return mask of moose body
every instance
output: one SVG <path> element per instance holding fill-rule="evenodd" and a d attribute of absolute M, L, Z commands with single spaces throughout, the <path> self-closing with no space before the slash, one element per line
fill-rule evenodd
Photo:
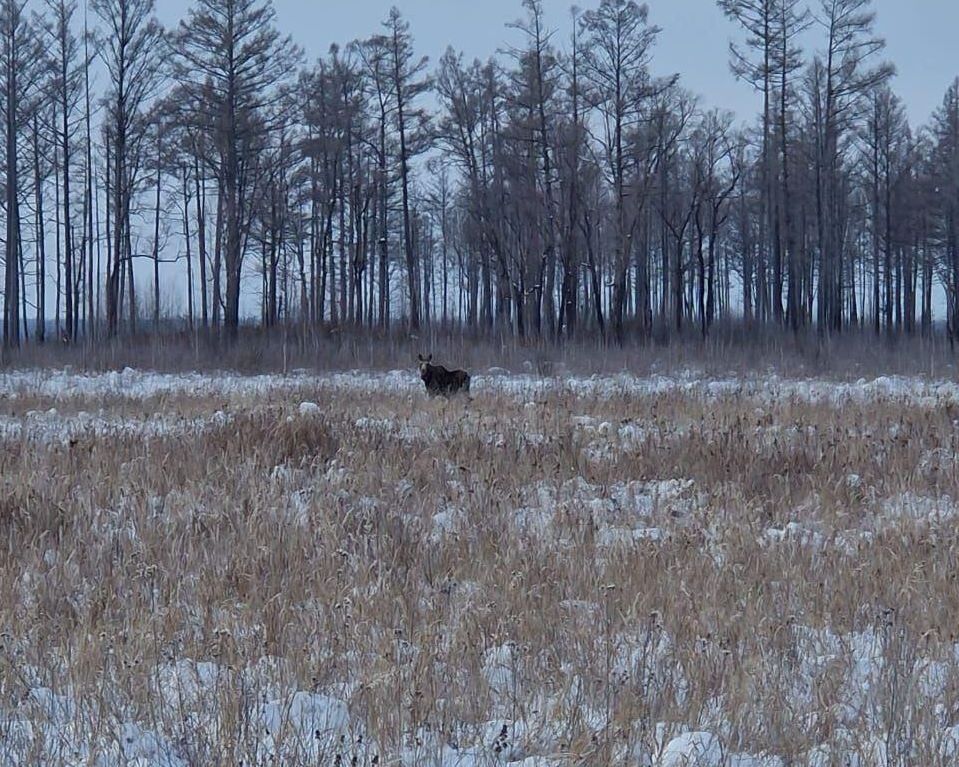
<path fill-rule="evenodd" d="M 418 354 L 420 375 L 430 396 L 450 396 L 462 392 L 469 392 L 470 386 L 470 376 L 465 370 L 449 370 L 442 366 L 431 364 L 433 358 L 432 354 L 427 357 Z"/>

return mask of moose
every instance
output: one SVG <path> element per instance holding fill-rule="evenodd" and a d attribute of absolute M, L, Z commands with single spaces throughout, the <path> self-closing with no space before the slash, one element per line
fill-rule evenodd
<path fill-rule="evenodd" d="M 418 357 L 420 376 L 423 381 L 430 396 L 441 395 L 447 397 L 462 392 L 468 393 L 470 388 L 470 376 L 465 370 L 449 370 L 442 366 L 432 365 L 433 355 L 424 357 L 421 353 Z"/>

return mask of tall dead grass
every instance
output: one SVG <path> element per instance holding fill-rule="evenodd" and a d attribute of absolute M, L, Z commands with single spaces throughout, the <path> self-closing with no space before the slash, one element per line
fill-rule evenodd
<path fill-rule="evenodd" d="M 949 764 L 936 740 L 958 714 L 956 524 L 902 511 L 916 499 L 948 505 L 959 496 L 956 429 L 947 409 L 894 398 L 840 407 L 783 400 L 761 409 L 747 397 L 706 398 L 678 391 L 647 397 L 582 398 L 560 389 L 533 402 L 488 390 L 448 402 L 397 393 L 315 389 L 306 382 L 300 390 L 261 401 L 180 396 L 149 403 L 150 414 L 227 411 L 230 420 L 185 436 L 82 437 L 68 444 L 28 439 L 0 444 L 0 720 L 26 716 L 29 691 L 42 685 L 77 702 L 68 719 L 87 736 L 120 737 L 120 722 L 142 722 L 169 740 L 188 765 L 254 764 L 265 737 L 255 706 L 297 690 L 322 692 L 345 700 L 364 733 L 334 746 L 323 763 L 373 763 L 356 738 L 375 743 L 380 766 L 431 744 L 481 744 L 506 756 L 539 755 L 571 764 L 637 764 L 641 753 L 655 759 L 670 734 L 689 728 L 716 732 L 729 752 L 767 753 L 797 764 L 822 743 L 870 756 L 877 733 L 901 750 L 891 764 Z M 158 693 L 168 669 L 183 661 L 216 663 L 218 678 L 199 705 L 180 689 L 172 702 Z M 0 764 L 56 764 L 48 742 L 18 754 L 0 730 Z M 868 636 L 877 661 L 863 695 L 851 695 L 862 654 L 850 643 Z M 671 497 L 650 489 L 670 480 L 692 481 Z M 793 522 L 810 536 L 770 538 Z M 931 692 L 923 686 L 932 663 L 941 677 Z M 133 405 L 105 402 L 135 419 Z M 655 527 L 658 536 L 616 535 Z M 285 764 L 314 763 L 289 751 Z M 298 410 L 302 401 L 319 402 L 319 412 Z M 648 505 L 630 507 L 627 489 Z M 597 440 L 608 452 L 590 458 Z M 643 429 L 637 441 L 623 425 Z"/>

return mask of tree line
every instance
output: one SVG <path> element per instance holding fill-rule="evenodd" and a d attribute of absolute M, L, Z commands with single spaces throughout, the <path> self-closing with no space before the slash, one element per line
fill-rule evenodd
<path fill-rule="evenodd" d="M 118 337 L 176 323 L 233 337 L 246 319 L 269 327 L 451 328 L 552 340 L 590 336 L 618 342 L 692 332 L 706 336 L 723 319 L 828 335 L 859 327 L 890 334 L 930 334 L 943 319 L 951 339 L 959 330 L 959 77 L 927 125 L 910 126 L 867 0 L 717 0 L 744 43 L 730 45 L 731 74 L 755 87 L 762 112 L 744 123 L 726 111 L 705 108 L 674 73 L 656 71 L 654 51 L 659 32 L 648 7 L 629 0 L 597 0 L 590 9 L 572 11 L 565 30 L 548 26 L 542 0 L 523 0 L 499 56 L 470 62 L 451 48 L 434 64 L 417 53 L 409 24 L 395 7 L 373 35 L 332 49 L 313 64 L 277 26 L 272 0 L 196 0 L 177 27 L 165 30 L 155 17 L 155 0 L 89 0 L 89 14 L 74 0 L 0 0 L 0 106 L 3 142 L 4 347 L 45 342 L 50 324 L 61 341 Z"/>

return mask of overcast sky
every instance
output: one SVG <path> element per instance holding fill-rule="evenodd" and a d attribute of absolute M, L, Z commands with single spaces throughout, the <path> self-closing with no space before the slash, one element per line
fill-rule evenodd
<path fill-rule="evenodd" d="M 469 57 L 485 58 L 511 40 L 518 41 L 517 33 L 504 25 L 522 15 L 521 0 L 276 0 L 279 26 L 303 48 L 311 60 L 325 53 L 332 42 L 343 43 L 375 32 L 394 3 L 410 21 L 418 49 L 435 63 L 449 44 Z M 714 0 L 648 0 L 651 20 L 663 28 L 653 66 L 660 75 L 679 71 L 685 86 L 702 97 L 708 105 L 732 109 L 742 118 L 752 118 L 759 108 L 759 100 L 749 87 L 734 80 L 728 69 L 728 44 L 736 29 L 717 8 Z M 959 0 L 875 0 L 879 33 L 888 40 L 887 56 L 900 70 L 894 86 L 906 103 L 913 122 L 924 122 L 939 104 L 948 85 L 959 73 L 956 35 L 959 30 Z M 569 33 L 571 0 L 544 0 L 551 25 L 558 30 L 557 41 L 565 43 Z M 158 11 L 165 24 L 172 25 L 183 16 L 191 0 L 157 0 Z M 576 4 L 585 8 L 596 7 L 598 0 L 579 0 Z"/>

